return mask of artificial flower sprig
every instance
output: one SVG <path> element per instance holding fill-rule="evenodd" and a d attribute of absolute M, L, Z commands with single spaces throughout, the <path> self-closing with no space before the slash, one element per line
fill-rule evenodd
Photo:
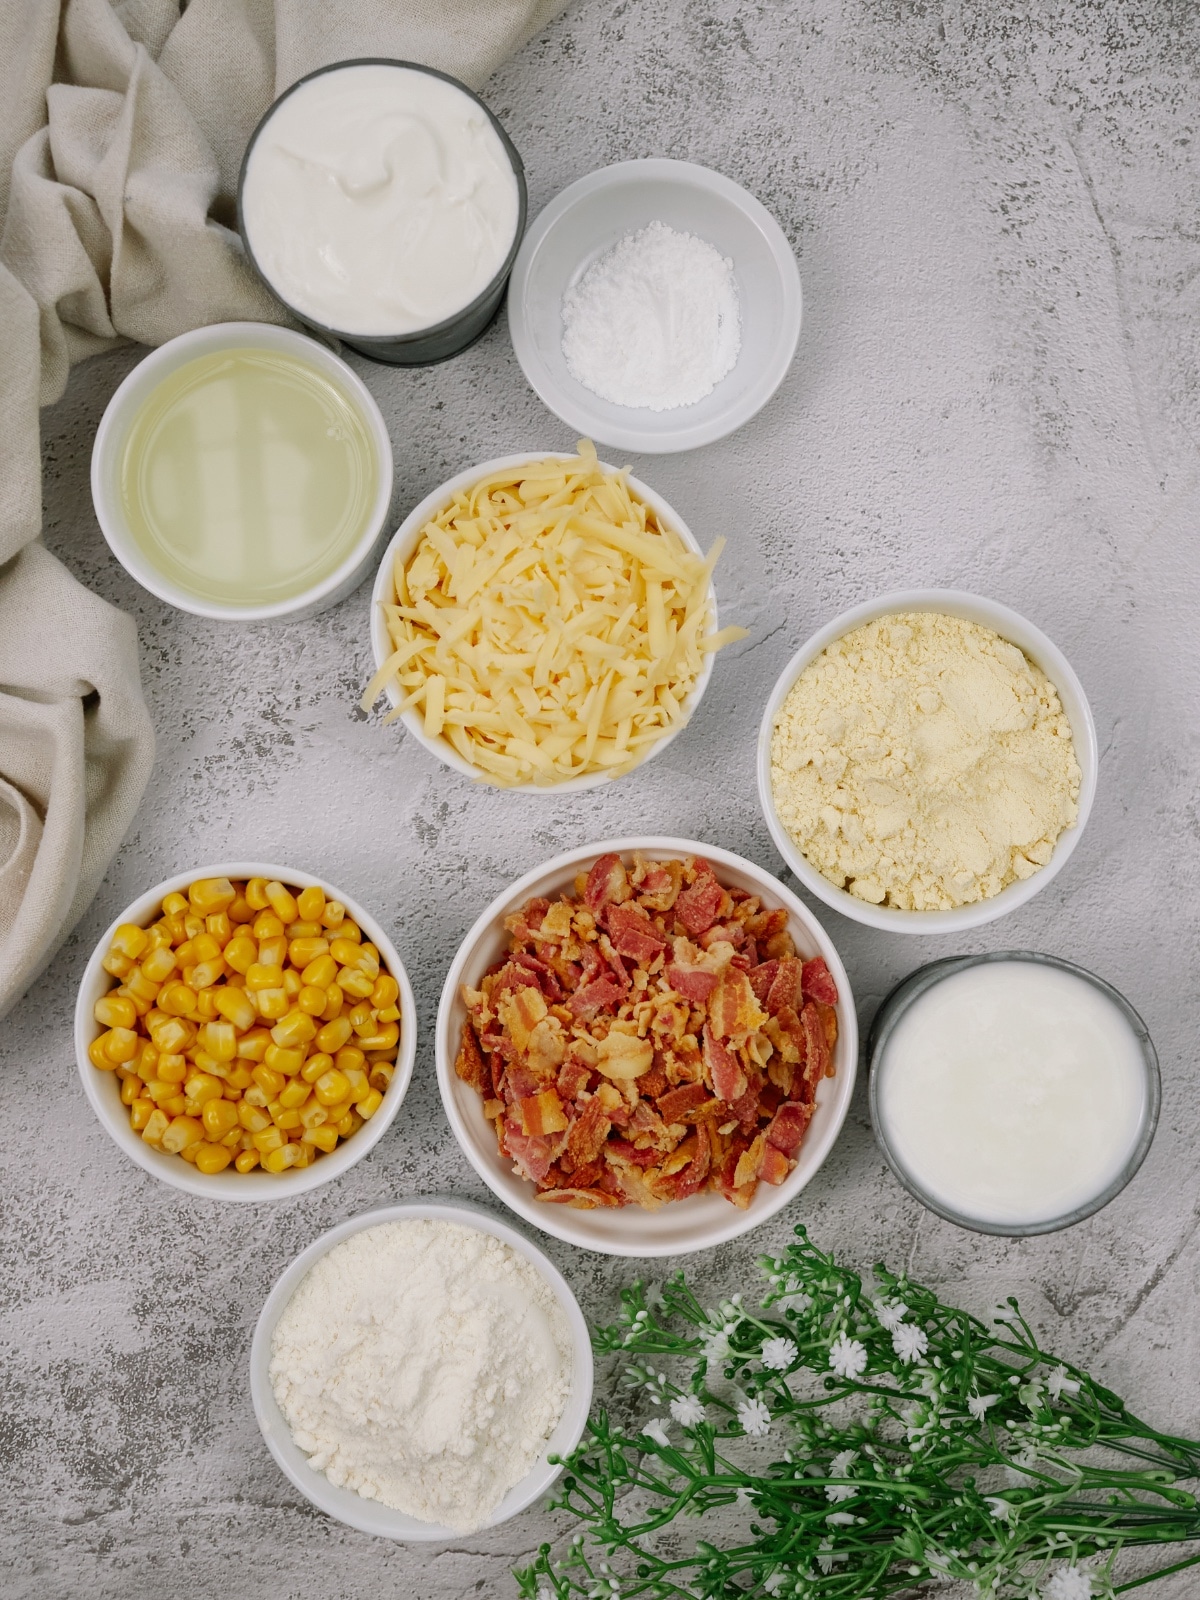
<path fill-rule="evenodd" d="M 1129 1412 L 1119 1397 L 1070 1364 L 1042 1351 L 1014 1299 L 997 1311 L 993 1326 L 941 1302 L 932 1291 L 877 1265 L 872 1286 L 816 1249 L 801 1229 L 779 1258 L 762 1258 L 768 1288 L 752 1312 L 739 1293 L 706 1310 L 680 1273 L 652 1295 L 640 1283 L 623 1293 L 621 1319 L 594 1334 L 597 1351 L 624 1353 L 627 1425 L 600 1410 L 569 1461 L 553 1504 L 572 1512 L 583 1525 L 562 1554 L 545 1544 L 532 1566 L 517 1573 L 520 1593 L 532 1600 L 750 1600 L 880 1600 L 936 1580 L 959 1580 L 982 1600 L 1099 1600 L 1151 1581 L 1140 1577 L 1115 1586 L 1114 1560 L 1122 1549 L 1200 1540 L 1200 1502 L 1179 1481 L 1200 1476 L 1200 1443 L 1160 1433 Z M 724 1508 L 719 1524 L 708 1517 L 686 1541 L 676 1518 L 703 1519 Z M 1200 1563 L 1196 1553 L 1151 1574 Z"/>

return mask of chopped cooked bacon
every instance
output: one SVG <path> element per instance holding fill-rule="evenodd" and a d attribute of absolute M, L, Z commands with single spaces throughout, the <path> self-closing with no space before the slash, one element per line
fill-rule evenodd
<path fill-rule="evenodd" d="M 668 943 L 665 936 L 657 929 L 647 913 L 633 903 L 611 906 L 607 909 L 606 924 L 614 948 L 620 955 L 630 958 L 640 966 L 647 967 Z"/>
<path fill-rule="evenodd" d="M 578 1020 L 584 1021 L 591 1020 L 600 1012 L 614 1010 L 623 1000 L 623 993 L 610 978 L 603 977 L 594 980 L 580 988 L 568 1001 L 569 1008 Z"/>
<path fill-rule="evenodd" d="M 505 920 L 508 940 L 505 955 L 463 997 L 468 1013 L 455 1064 L 457 1075 L 479 1091 L 501 1151 L 547 1202 L 589 1208 L 637 1204 L 649 1209 L 711 1189 L 744 1209 L 761 1182 L 778 1186 L 792 1169 L 837 1037 L 837 989 L 822 958 L 798 958 L 783 908 L 767 908 L 745 890 L 725 889 L 705 860 L 654 862 L 635 855 L 630 869 L 612 852 L 574 879 L 574 894 L 532 900 Z"/>
<path fill-rule="evenodd" d="M 674 907 L 675 913 L 689 935 L 695 937 L 703 933 L 716 922 L 724 902 L 724 892 L 707 863 L 697 862 L 697 874 L 691 886 L 681 891 L 676 899 Z"/>
<path fill-rule="evenodd" d="M 839 1000 L 836 984 L 823 958 L 819 956 L 803 963 L 802 976 L 803 997 L 807 1000 L 813 1000 L 829 1006 L 835 1006 Z"/>
<path fill-rule="evenodd" d="M 593 913 L 598 913 L 610 902 L 623 902 L 629 898 L 630 893 L 626 869 L 619 856 L 610 853 L 600 857 L 592 867 L 587 876 L 585 892 L 586 903 Z"/>
<path fill-rule="evenodd" d="M 721 1100 L 730 1103 L 737 1101 L 747 1088 L 747 1079 L 737 1056 L 730 1052 L 721 1041 L 715 1038 L 707 1023 L 703 1031 L 703 1059 L 713 1094 Z"/>

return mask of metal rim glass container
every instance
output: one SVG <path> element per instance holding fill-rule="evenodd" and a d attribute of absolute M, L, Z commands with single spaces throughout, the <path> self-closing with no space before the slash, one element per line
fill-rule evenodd
<path fill-rule="evenodd" d="M 527 188 L 522 160 L 502 124 L 479 96 L 454 76 L 416 62 L 383 57 L 363 57 L 333 62 L 301 77 L 271 104 L 257 125 L 248 142 L 239 173 L 237 196 L 238 229 L 251 265 L 269 292 L 297 319 L 324 336 L 340 342 L 378 362 L 395 365 L 433 365 L 457 355 L 481 337 L 499 311 L 524 233 L 528 211 Z M 518 191 L 518 215 L 513 239 L 500 268 L 478 296 L 443 321 L 405 334 L 372 336 L 346 332 L 318 322 L 289 303 L 259 265 L 244 218 L 243 191 L 249 162 L 258 138 L 284 100 L 313 79 L 336 71 L 367 66 L 386 66 L 427 74 L 453 85 L 481 108 L 499 137 L 512 168 Z"/>
<path fill-rule="evenodd" d="M 868 1090 L 869 1112 L 875 1138 L 895 1177 L 908 1192 L 940 1217 L 970 1231 L 1006 1237 L 1027 1237 L 1066 1229 L 1101 1210 L 1122 1191 L 1138 1171 L 1153 1141 L 1160 1109 L 1161 1083 L 1157 1054 L 1144 1021 L 1120 992 L 1090 971 L 1064 959 L 1028 950 L 1006 950 L 933 961 L 910 974 L 885 997 L 873 1021 L 867 1038 Z M 879 1104 L 879 1065 L 891 1035 L 912 1005 L 939 982 L 971 967 L 1008 962 L 1025 962 L 1056 968 L 1088 983 L 1106 997 L 1124 1016 L 1139 1043 L 1145 1074 L 1142 1122 L 1137 1139 L 1126 1162 L 1113 1180 L 1085 1204 L 1055 1218 L 1023 1223 L 998 1223 L 961 1213 L 932 1197 L 903 1165 L 889 1143 Z"/>

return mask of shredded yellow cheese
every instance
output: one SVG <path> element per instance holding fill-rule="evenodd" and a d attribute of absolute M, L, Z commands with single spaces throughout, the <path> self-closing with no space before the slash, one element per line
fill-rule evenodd
<path fill-rule="evenodd" d="M 456 495 L 425 527 L 411 557 L 394 562 L 392 599 L 383 607 L 393 651 L 372 679 L 361 702 L 366 711 L 389 685 L 401 696 L 387 721 L 409 709 L 421 713 L 426 735 L 442 738 L 487 781 L 500 786 L 550 785 L 602 770 L 616 776 L 632 768 L 687 719 L 688 702 L 709 653 L 746 634 L 740 627 L 711 630 L 710 580 L 723 540 L 701 559 L 630 490 L 627 473 L 602 468 L 590 441 L 580 441 L 576 458 L 543 460 L 494 474 Z"/>

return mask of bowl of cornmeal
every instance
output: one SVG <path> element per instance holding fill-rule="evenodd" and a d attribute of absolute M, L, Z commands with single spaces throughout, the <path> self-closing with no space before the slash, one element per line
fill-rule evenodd
<path fill-rule="evenodd" d="M 979 926 L 1022 906 L 1061 870 L 1079 841 L 1094 799 L 1099 761 L 1094 723 L 1084 690 L 1065 657 L 1037 627 L 998 602 L 959 591 L 926 589 L 889 594 L 843 613 L 810 639 L 782 672 L 764 712 L 758 744 L 758 785 L 763 811 L 776 846 L 801 883 L 830 907 L 868 926 L 905 933 L 945 934 Z"/>

